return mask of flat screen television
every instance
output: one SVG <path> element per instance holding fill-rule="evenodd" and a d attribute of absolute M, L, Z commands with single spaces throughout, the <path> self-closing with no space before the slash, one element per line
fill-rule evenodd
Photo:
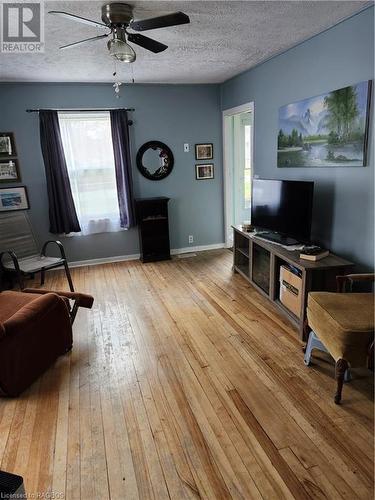
<path fill-rule="evenodd" d="M 311 227 L 314 183 L 305 181 L 274 180 L 254 179 L 252 186 L 251 224 L 257 228 L 267 230 L 285 237 L 294 238 L 298 241 L 307 242 L 310 240 L 311 232 Z"/>

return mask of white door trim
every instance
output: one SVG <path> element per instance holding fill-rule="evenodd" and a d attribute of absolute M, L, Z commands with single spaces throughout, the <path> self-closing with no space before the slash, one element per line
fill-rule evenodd
<path fill-rule="evenodd" d="M 223 110 L 223 116 L 229 116 L 246 112 L 254 112 L 254 101 L 252 101 L 232 108 L 230 108 Z"/>
<path fill-rule="evenodd" d="M 252 168 L 254 163 L 254 150 L 253 146 L 254 142 L 253 138 L 254 136 L 254 109 L 255 111 L 254 101 L 253 101 L 231 108 L 222 111 L 222 126 L 223 148 L 223 173 L 224 187 L 223 185 L 224 193 L 223 192 L 224 200 L 224 221 L 225 247 L 227 248 L 231 247 L 231 243 L 228 237 L 227 229 L 228 221 L 233 220 L 232 178 L 230 166 L 227 160 L 227 142 L 225 122 L 226 117 L 246 112 L 251 112 L 253 117 L 252 138 L 251 137 L 252 145 Z"/>

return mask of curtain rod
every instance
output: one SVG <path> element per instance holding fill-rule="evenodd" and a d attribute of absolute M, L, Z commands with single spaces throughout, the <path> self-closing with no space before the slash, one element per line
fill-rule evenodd
<path fill-rule="evenodd" d="M 51 111 L 72 112 L 94 112 L 107 111 L 118 110 L 131 111 L 135 111 L 135 109 L 133 108 L 83 108 L 77 109 L 79 108 L 67 109 L 58 109 L 54 108 L 50 109 L 49 108 L 45 109 L 40 108 L 42 109 L 26 109 L 27 114 L 28 113 L 37 113 L 41 111 Z"/>

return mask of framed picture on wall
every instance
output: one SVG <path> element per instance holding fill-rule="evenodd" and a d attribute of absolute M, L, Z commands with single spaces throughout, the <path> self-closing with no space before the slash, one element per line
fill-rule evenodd
<path fill-rule="evenodd" d="M 286 105 L 279 108 L 277 162 L 277 167 L 361 167 L 367 165 L 367 159 L 370 105 L 372 86 L 372 81 L 365 81 L 335 90 Z"/>
<path fill-rule="evenodd" d="M 196 179 L 198 180 L 202 180 L 213 179 L 214 177 L 214 164 L 197 164 L 195 165 L 196 169 Z"/>
<path fill-rule="evenodd" d="M 18 160 L 14 159 L 4 160 L 0 159 L 0 183 L 19 182 L 21 181 L 19 170 Z"/>
<path fill-rule="evenodd" d="M 195 144 L 195 154 L 196 160 L 206 160 L 213 159 L 213 144 L 211 143 L 207 143 L 203 144 Z"/>
<path fill-rule="evenodd" d="M 16 151 L 14 136 L 15 135 L 11 132 L 0 132 L 0 159 L 4 159 L 17 156 Z"/>
<path fill-rule="evenodd" d="M 0 188 L 0 212 L 30 209 L 29 204 L 26 188 L 24 185 L 19 187 L 9 188 Z"/>

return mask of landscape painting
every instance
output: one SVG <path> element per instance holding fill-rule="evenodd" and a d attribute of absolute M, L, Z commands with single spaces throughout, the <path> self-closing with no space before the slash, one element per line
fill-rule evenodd
<path fill-rule="evenodd" d="M 279 110 L 279 122 L 277 167 L 326 167 L 349 166 L 366 166 L 367 157 L 367 150 L 371 81 L 366 81 L 360 83 L 307 99 L 283 106 Z"/>
<path fill-rule="evenodd" d="M 6 211 L 21 210 L 29 209 L 29 205 L 28 200 L 26 188 L 24 185 L 19 187 L 11 188 L 0 188 L 0 212 Z"/>

